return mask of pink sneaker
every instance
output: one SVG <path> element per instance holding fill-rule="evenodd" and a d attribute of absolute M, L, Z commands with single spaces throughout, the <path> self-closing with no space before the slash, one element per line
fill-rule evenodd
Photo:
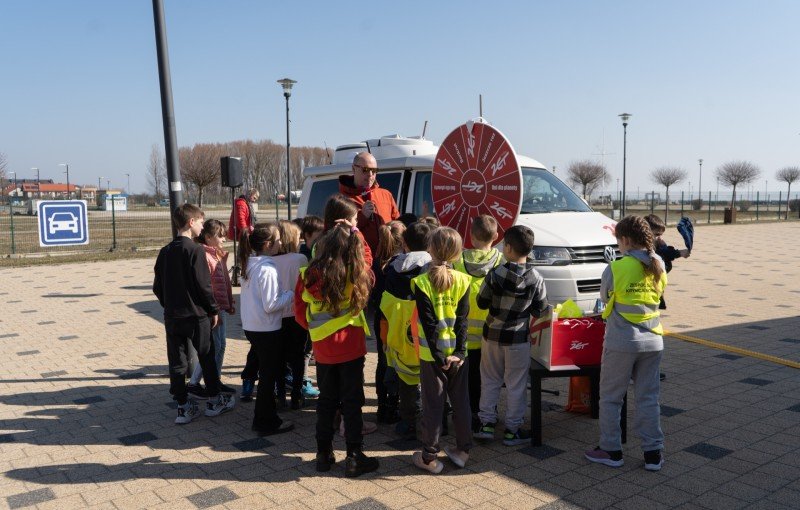
<path fill-rule="evenodd" d="M 586 459 L 592 462 L 606 465 L 612 467 L 620 467 L 624 465 L 624 462 L 621 451 L 615 451 L 611 452 L 603 450 L 599 447 L 598 447 L 593 450 L 586 451 L 584 455 Z"/>

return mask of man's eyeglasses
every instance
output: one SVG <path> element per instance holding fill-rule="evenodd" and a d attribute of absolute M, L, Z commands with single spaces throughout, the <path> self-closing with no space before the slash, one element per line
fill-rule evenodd
<path fill-rule="evenodd" d="M 356 164 L 353 164 L 353 166 L 360 169 L 362 173 L 366 174 L 369 173 L 377 174 L 378 170 L 378 168 L 371 168 Z"/>

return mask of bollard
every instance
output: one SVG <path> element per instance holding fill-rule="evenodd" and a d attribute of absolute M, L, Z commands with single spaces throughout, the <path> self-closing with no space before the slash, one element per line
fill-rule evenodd
<path fill-rule="evenodd" d="M 10 217 L 11 249 L 11 253 L 15 255 L 15 245 L 14 222 L 14 218 L 13 203 L 9 196 L 9 207 Z"/>
<path fill-rule="evenodd" d="M 115 200 L 113 195 L 111 196 L 112 214 L 112 246 L 111 251 L 115 251 L 117 247 L 116 236 L 115 208 L 115 204 L 116 200 Z"/>

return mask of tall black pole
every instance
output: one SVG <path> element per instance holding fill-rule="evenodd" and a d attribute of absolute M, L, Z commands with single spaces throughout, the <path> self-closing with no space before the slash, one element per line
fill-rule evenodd
<path fill-rule="evenodd" d="M 166 30 L 162 0 L 153 0 L 153 7 L 160 89 L 162 108 L 162 115 L 165 143 L 166 166 L 168 176 L 171 211 L 183 203 L 183 194 L 180 176 L 172 93 Z M 177 229 L 172 225 L 173 236 L 177 236 Z"/>
<path fill-rule="evenodd" d="M 284 92 L 284 96 L 286 101 L 286 152 L 287 190 L 286 198 L 287 202 L 287 219 L 291 221 L 291 194 L 290 171 L 290 158 L 289 113 L 289 102 L 290 92 Z"/>
<path fill-rule="evenodd" d="M 623 162 L 623 182 L 621 202 L 621 216 L 624 218 L 626 214 L 626 150 L 627 128 L 627 122 L 623 122 L 624 134 Z"/>

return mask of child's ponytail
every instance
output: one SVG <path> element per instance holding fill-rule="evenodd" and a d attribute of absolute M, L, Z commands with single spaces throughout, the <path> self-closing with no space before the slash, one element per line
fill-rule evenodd
<path fill-rule="evenodd" d="M 394 221 L 380 226 L 378 230 L 378 249 L 375 255 L 381 269 L 383 269 L 391 258 L 398 253 L 402 251 L 403 241 L 403 234 L 406 229 L 405 225 L 398 221 Z"/>
<path fill-rule="evenodd" d="M 453 284 L 453 276 L 448 266 L 452 262 L 460 256 L 462 249 L 462 239 L 456 230 L 448 227 L 440 227 L 432 232 L 430 247 L 428 251 L 431 255 L 432 259 L 428 273 L 433 288 L 438 292 L 443 292 L 449 289 Z"/>

